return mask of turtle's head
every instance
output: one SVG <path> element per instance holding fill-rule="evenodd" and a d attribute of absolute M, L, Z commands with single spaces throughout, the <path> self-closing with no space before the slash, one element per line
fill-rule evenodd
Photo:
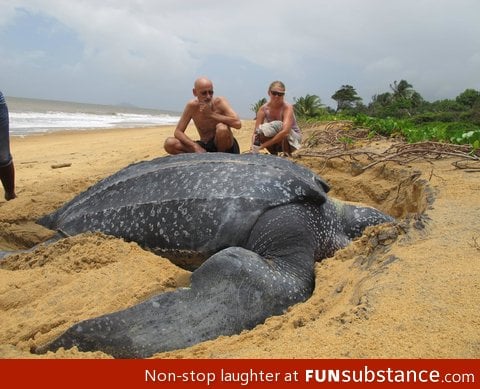
<path fill-rule="evenodd" d="M 338 201 L 339 200 L 334 200 L 333 202 L 337 210 L 338 216 L 342 219 L 345 233 L 350 239 L 352 239 L 361 235 L 366 227 L 394 221 L 394 218 L 372 207 L 356 205 Z"/>

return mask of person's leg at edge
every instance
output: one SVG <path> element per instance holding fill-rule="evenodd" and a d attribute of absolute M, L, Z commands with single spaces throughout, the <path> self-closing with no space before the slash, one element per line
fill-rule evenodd
<path fill-rule="evenodd" d="M 1 181 L 5 191 L 5 198 L 8 202 L 16 197 L 15 190 L 15 173 L 13 161 L 10 151 L 9 126 L 9 116 L 7 104 L 0 104 L 0 181 Z"/>
<path fill-rule="evenodd" d="M 16 198 L 15 189 L 15 172 L 13 160 L 10 163 L 4 166 L 0 167 L 0 179 L 4 188 L 5 192 L 5 200 L 9 201 Z"/>

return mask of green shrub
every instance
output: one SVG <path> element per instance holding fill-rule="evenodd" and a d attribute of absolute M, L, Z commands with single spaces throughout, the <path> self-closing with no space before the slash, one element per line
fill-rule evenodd
<path fill-rule="evenodd" d="M 454 112 L 426 112 L 428 113 L 419 114 L 412 118 L 412 122 L 416 124 L 428 123 L 433 122 L 452 122 L 457 121 L 459 117 L 458 113 Z"/>

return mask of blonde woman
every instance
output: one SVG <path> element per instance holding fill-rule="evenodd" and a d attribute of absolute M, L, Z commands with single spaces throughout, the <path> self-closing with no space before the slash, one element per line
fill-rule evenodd
<path fill-rule="evenodd" d="M 280 81 L 274 81 L 269 85 L 268 93 L 270 100 L 258 109 L 256 120 L 254 133 L 252 139 L 251 152 L 257 152 L 263 149 L 267 150 L 272 154 L 277 155 L 280 151 L 289 156 L 292 152 L 300 148 L 301 144 L 301 132 L 297 124 L 294 112 L 293 105 L 285 101 L 285 97 L 286 89 L 284 83 Z"/>

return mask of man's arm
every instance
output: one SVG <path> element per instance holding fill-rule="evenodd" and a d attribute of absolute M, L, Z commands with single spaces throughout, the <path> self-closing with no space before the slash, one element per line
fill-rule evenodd
<path fill-rule="evenodd" d="M 214 120 L 218 123 L 223 123 L 227 125 L 236 129 L 240 129 L 242 124 L 236 112 L 232 108 L 228 102 L 224 97 L 219 97 L 214 101 L 215 106 L 215 110 L 209 112 L 204 110 L 203 112 L 208 115 Z M 205 107 L 207 110 L 212 108 Z"/>

